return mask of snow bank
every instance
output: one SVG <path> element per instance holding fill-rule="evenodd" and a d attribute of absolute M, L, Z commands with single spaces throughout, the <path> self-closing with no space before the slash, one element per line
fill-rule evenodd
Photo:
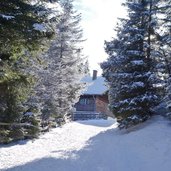
<path fill-rule="evenodd" d="M 34 162 L 43 158 L 47 158 L 51 157 L 57 159 L 68 159 L 73 157 L 77 151 L 82 149 L 89 144 L 88 140 L 103 131 L 107 130 L 116 126 L 113 119 L 109 121 L 103 120 L 92 120 L 87 121 L 73 122 L 65 125 L 61 128 L 57 128 L 46 134 L 41 136 L 40 138 L 34 141 L 20 141 L 19 144 L 14 144 L 10 146 L 0 146 L 0 170 L 3 169 L 12 168 L 11 170 L 18 170 L 18 167 L 16 169 L 12 167 L 18 166 L 23 167 L 20 165 L 24 165 L 30 162 Z M 26 169 L 34 171 L 32 164 Z M 43 171 L 42 166 L 40 166 L 40 171 Z M 39 169 L 35 169 L 35 171 L 39 171 Z M 48 171 L 48 169 L 43 170 Z M 49 169 L 50 171 L 54 169 Z M 56 168 L 56 164 L 54 167 Z"/>
<path fill-rule="evenodd" d="M 119 131 L 117 128 L 117 124 L 113 119 L 107 120 L 95 120 L 75 122 L 70 123 L 61 128 L 56 128 L 51 132 L 44 135 L 39 139 L 32 142 L 21 141 L 20 144 L 13 145 L 1 146 L 0 151 L 0 170 L 2 171 L 6 170 L 11 171 L 81 171 L 170 171 L 171 165 L 170 159 L 171 157 L 171 131 L 170 122 L 158 116 L 148 121 L 135 129 L 124 131 Z"/>

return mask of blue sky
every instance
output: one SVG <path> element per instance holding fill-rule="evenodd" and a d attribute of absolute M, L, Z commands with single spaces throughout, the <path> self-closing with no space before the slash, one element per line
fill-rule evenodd
<path fill-rule="evenodd" d="M 121 1 L 123 0 L 76 0 L 76 2 L 77 10 L 82 13 L 82 22 L 81 24 L 83 28 L 84 32 L 84 38 L 87 39 L 84 43 L 84 54 L 88 57 L 90 66 L 90 70 L 97 69 L 101 74 L 101 70 L 99 66 L 99 63 L 105 60 L 107 57 L 106 53 L 104 51 L 104 40 L 110 40 L 112 36 L 113 38 L 115 35 L 114 29 L 115 27 L 117 22 L 117 18 L 125 15 L 125 11 L 123 7 L 121 5 Z"/>

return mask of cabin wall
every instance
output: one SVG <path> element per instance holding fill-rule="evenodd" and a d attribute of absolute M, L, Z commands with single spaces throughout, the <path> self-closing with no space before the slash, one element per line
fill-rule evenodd
<path fill-rule="evenodd" d="M 81 96 L 78 103 L 75 104 L 76 111 L 95 111 L 96 109 L 95 102 L 95 98 L 92 96 Z"/>
<path fill-rule="evenodd" d="M 97 96 L 96 99 L 96 112 L 102 113 L 107 115 L 108 116 L 112 116 L 112 114 L 109 110 L 108 108 L 108 104 L 109 104 L 107 95 L 102 95 L 104 96 Z"/>
<path fill-rule="evenodd" d="M 84 115 L 89 114 L 93 115 L 94 113 L 94 115 L 98 113 L 103 115 L 107 115 L 108 116 L 113 117 L 113 116 L 112 112 L 109 111 L 108 106 L 109 103 L 107 95 L 82 95 L 80 98 L 79 102 L 75 104 L 76 112 L 81 112 L 80 115 Z M 82 113 L 83 112 L 85 113 Z"/>

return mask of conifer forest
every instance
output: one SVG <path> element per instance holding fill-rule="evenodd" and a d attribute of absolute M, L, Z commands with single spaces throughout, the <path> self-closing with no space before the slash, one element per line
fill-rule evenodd
<path fill-rule="evenodd" d="M 9 143 L 17 140 L 37 138 L 43 132 L 45 132 L 54 127 L 61 126 L 72 119 L 73 108 L 86 85 L 81 81 L 85 75 L 89 74 L 89 69 L 86 55 L 84 55 L 82 42 L 86 41 L 83 37 L 83 29 L 81 25 L 82 15 L 77 10 L 74 5 L 75 0 L 1 0 L 0 3 L 0 143 Z M 114 28 L 116 35 L 111 35 L 111 41 L 104 41 L 104 49 L 108 57 L 105 61 L 100 64 L 102 71 L 102 75 L 108 88 L 109 108 L 119 125 L 119 129 L 126 129 L 146 121 L 156 114 L 162 115 L 171 120 L 171 0 L 124 0 L 122 5 L 127 11 L 127 15 L 123 18 L 119 18 L 117 24 Z"/>

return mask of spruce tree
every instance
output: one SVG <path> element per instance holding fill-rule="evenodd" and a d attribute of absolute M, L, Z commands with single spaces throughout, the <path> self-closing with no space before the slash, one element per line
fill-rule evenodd
<path fill-rule="evenodd" d="M 117 38 L 115 38 L 111 41 L 105 43 L 106 47 L 104 48 L 109 56 L 108 60 L 101 65 L 103 70 L 103 74 L 109 84 L 109 92 L 110 108 L 117 119 L 120 128 L 127 128 L 131 126 L 135 125 L 146 120 L 150 118 L 152 114 L 152 108 L 156 103 L 158 99 L 156 95 L 155 89 L 152 83 L 153 78 L 155 77 L 153 65 L 153 59 L 152 54 L 156 53 L 152 46 L 153 36 L 156 25 L 155 14 L 153 17 L 153 8 L 155 5 L 152 0 L 148 1 L 144 0 L 138 1 L 128 1 L 124 4 L 128 9 L 128 19 L 120 19 L 121 24 L 118 25 L 117 32 Z"/>
<path fill-rule="evenodd" d="M 158 37 L 159 41 L 158 46 L 160 58 L 159 64 L 161 71 L 162 69 L 161 76 L 162 78 L 165 83 L 163 87 L 164 87 L 164 92 L 163 94 L 165 95 L 163 100 L 161 101 L 165 103 L 166 103 L 167 111 L 164 115 L 165 115 L 169 118 L 171 118 L 171 85 L 170 87 L 171 79 L 171 18 L 171 1 L 169 0 L 165 1 L 161 2 L 163 3 L 159 3 L 157 8 L 160 15 L 159 16 L 159 23 L 160 25 L 158 31 Z"/>
<path fill-rule="evenodd" d="M 53 34 L 53 30 L 50 26 L 50 22 L 51 22 L 48 18 L 50 11 L 44 6 L 39 3 L 37 4 L 27 0 L 6 0 L 0 2 L 0 62 L 0 120 L 1 124 L 0 129 L 1 130 L 0 135 L 1 142 L 10 140 L 17 139 L 16 131 L 20 134 L 20 138 L 22 137 L 23 131 L 21 127 L 17 126 L 10 126 L 15 123 L 21 123 L 22 115 L 25 110 L 23 104 L 27 99 L 31 89 L 33 82 L 33 77 L 24 70 L 30 66 L 29 60 L 34 56 L 34 52 L 36 52 L 40 50 L 44 47 L 45 41 L 49 39 Z M 2 126 L 3 124 L 7 124 L 6 126 Z"/>
<path fill-rule="evenodd" d="M 72 0 L 60 0 L 59 3 L 63 10 L 59 18 L 58 17 L 58 22 L 56 26 L 56 38 L 52 42 L 50 47 L 48 51 L 44 56 L 44 58 L 48 64 L 48 67 L 40 73 L 40 78 L 41 78 L 40 82 L 37 87 L 37 93 L 40 96 L 39 101 L 41 100 L 43 105 L 42 106 L 42 119 L 47 122 L 50 118 L 54 118 L 59 124 L 66 121 L 71 115 L 73 106 L 78 100 L 78 98 L 82 89 L 82 85 L 79 80 L 81 79 L 85 70 L 84 64 L 84 60 L 82 54 L 82 30 L 80 26 L 81 15 L 77 13 L 74 8 Z"/>

